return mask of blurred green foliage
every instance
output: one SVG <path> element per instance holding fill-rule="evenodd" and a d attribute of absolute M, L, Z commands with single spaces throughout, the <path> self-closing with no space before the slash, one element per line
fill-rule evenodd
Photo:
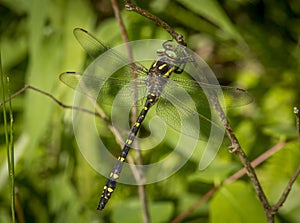
<path fill-rule="evenodd" d="M 293 114 L 293 106 L 300 106 L 299 88 L 300 76 L 300 49 L 299 45 L 300 25 L 300 2 L 295 0 L 290 1 L 252 0 L 193 0 L 155 0 L 151 1 L 137 1 L 138 5 L 158 16 L 185 36 L 188 46 L 199 54 L 214 70 L 222 85 L 238 86 L 247 89 L 253 96 L 255 100 L 252 104 L 236 109 L 230 110 L 228 116 L 244 150 L 252 160 L 281 140 L 287 140 L 286 147 L 272 156 L 257 168 L 259 177 L 267 195 L 271 202 L 276 202 L 299 163 L 300 157 L 299 146 L 296 140 L 295 118 Z M 18 208 L 18 217 L 23 215 L 26 222 L 133 222 L 132 218 L 141 219 L 140 205 L 136 186 L 119 185 L 106 209 L 100 213 L 95 210 L 101 191 L 106 179 L 95 172 L 83 158 L 76 145 L 72 130 L 71 112 L 58 106 L 48 98 L 36 92 L 27 91 L 13 100 L 16 172 L 15 176 Z M 3 68 L 10 78 L 11 93 L 17 91 L 26 83 L 49 92 L 65 103 L 72 104 L 73 91 L 60 83 L 58 77 L 60 73 L 68 70 L 75 71 L 83 71 L 86 55 L 72 35 L 72 30 L 76 27 L 82 27 L 92 32 L 104 42 L 111 46 L 122 43 L 121 33 L 108 0 L 93 0 L 89 1 L 73 0 L 0 0 L 0 13 L 1 17 L 0 36 Z M 199 173 L 198 166 L 201 152 L 197 151 L 187 164 L 173 176 L 163 181 L 146 186 L 150 207 L 152 222 L 167 222 L 188 208 L 214 185 L 221 182 L 241 167 L 240 162 L 224 146 L 208 169 Z M 190 215 L 184 222 L 265 222 L 265 216 L 247 177 L 236 182 L 222 187 L 213 198 Z M 153 38 L 170 39 L 168 33 L 150 21 L 136 14 L 124 10 L 123 2 L 119 1 L 124 21 L 130 40 Z M 8 177 L 3 123 L 1 121 L 0 174 L 0 222 L 10 222 L 9 179 Z M 277 222 L 294 223 L 299 222 L 300 202 L 300 179 L 295 184 L 290 195 L 277 215 Z M 172 137 L 168 136 L 163 145 L 145 155 L 145 160 L 154 162 L 167 151 L 159 148 L 172 149 Z M 118 150 L 114 137 L 107 133 L 106 144 Z"/>

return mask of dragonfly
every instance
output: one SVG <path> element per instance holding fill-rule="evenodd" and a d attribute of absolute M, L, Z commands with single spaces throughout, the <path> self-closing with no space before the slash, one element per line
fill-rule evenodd
<path fill-rule="evenodd" d="M 223 128 L 211 121 L 207 111 L 202 112 L 204 107 L 209 107 L 207 96 L 204 91 L 212 91 L 217 88 L 213 84 L 201 83 L 201 88 L 199 82 L 193 79 L 173 77 L 175 75 L 182 75 L 187 64 L 193 63 L 193 59 L 182 45 L 173 45 L 169 39 L 162 44 L 162 50 L 157 50 L 157 59 L 153 61 L 149 69 L 138 63 L 128 63 L 127 67 L 118 71 L 116 76 L 104 77 L 100 75 L 83 75 L 77 72 L 65 72 L 60 75 L 60 80 L 71 88 L 84 92 L 88 95 L 99 100 L 99 103 L 110 103 L 108 99 L 115 92 L 119 92 L 122 102 L 131 101 L 130 106 L 143 105 L 135 122 L 132 126 L 119 156 L 115 164 L 103 189 L 97 209 L 103 210 L 115 189 L 121 173 L 123 165 L 135 139 L 149 110 L 155 105 L 157 114 L 164 119 L 169 126 L 176 130 L 192 137 L 196 137 L 200 134 L 209 132 L 213 125 L 221 132 L 223 132 Z M 75 28 L 73 32 L 75 37 L 88 54 L 94 59 L 103 54 L 111 50 L 92 34 L 81 28 Z M 250 103 L 252 99 L 251 95 L 246 91 L 240 88 L 225 86 L 220 86 L 222 95 L 225 95 L 225 106 L 231 104 L 238 106 Z M 201 124 L 198 130 L 192 127 L 182 131 L 181 125 L 184 121 L 192 123 L 196 115 Z M 117 52 L 112 50 L 107 61 L 113 61 L 120 62 L 129 61 L 126 57 Z M 176 90 L 181 89 L 187 92 L 190 97 L 197 102 L 195 107 L 189 103 L 191 101 Z M 138 100 L 132 104 L 132 96 L 134 88 Z M 132 79 L 131 71 L 135 71 L 138 75 L 136 79 Z M 84 86 L 80 86 L 80 81 L 83 81 Z M 98 92 L 92 94 L 93 90 Z M 181 123 L 177 120 L 181 119 Z M 100 94 L 99 91 L 101 85 Z"/>

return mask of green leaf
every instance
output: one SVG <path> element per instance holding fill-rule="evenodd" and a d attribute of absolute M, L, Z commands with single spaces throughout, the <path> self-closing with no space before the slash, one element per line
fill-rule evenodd
<path fill-rule="evenodd" d="M 266 194 L 270 198 L 271 203 L 275 203 L 280 197 L 289 180 L 292 176 L 296 170 L 299 164 L 300 156 L 300 152 L 298 148 L 299 144 L 296 142 L 291 142 L 286 144 L 284 148 L 276 153 L 269 159 L 266 162 L 267 165 L 264 165 L 259 171 L 259 177 Z M 299 188 L 299 178 L 297 182 Z M 288 202 L 284 204 L 287 205 Z"/>
<path fill-rule="evenodd" d="M 179 2 L 189 9 L 197 14 L 206 18 L 217 25 L 224 31 L 228 33 L 231 37 L 239 41 L 242 41 L 242 38 L 238 31 L 237 31 L 227 15 L 217 1 L 213 0 L 198 0 L 194 1 L 186 0 L 181 0 L 177 2 Z"/>
<path fill-rule="evenodd" d="M 2 42 L 1 46 L 3 54 L 4 56 L 5 54 L 4 62 L 3 66 L 4 70 L 7 70 L 19 63 L 23 60 L 26 55 L 27 51 L 26 37 L 21 35 L 16 38 L 12 38 L 8 36 L 6 36 L 2 37 L 1 42 Z"/>
<path fill-rule="evenodd" d="M 263 209 L 251 187 L 246 184 L 242 182 L 235 182 L 221 188 L 213 198 L 211 204 L 210 213 L 211 219 L 211 223 L 218 223 L 222 222 L 239 223 L 241 222 L 246 223 L 261 222 L 265 222 L 265 217 Z"/>
<path fill-rule="evenodd" d="M 67 174 L 63 173 L 54 177 L 49 185 L 50 190 L 49 193 L 49 208 L 52 213 L 56 213 L 56 222 L 82 222 L 83 217 L 80 213 L 80 209 L 82 208 L 82 204 L 76 195 L 78 195 L 74 187 L 69 179 Z M 63 212 L 60 210 L 64 210 Z"/>
<path fill-rule="evenodd" d="M 83 51 L 81 57 L 75 54 L 81 50 L 79 44 L 76 52 L 75 48 L 76 41 L 72 34 L 73 28 L 80 24 L 85 24 L 81 21 L 79 24 L 78 20 L 82 20 L 82 18 L 87 18 L 86 21 L 90 21 L 86 14 L 92 14 L 87 5 L 79 1 L 66 1 L 66 11 L 60 4 L 52 5 L 50 1 L 46 0 L 41 1 L 37 0 L 32 0 L 29 12 L 29 65 L 26 82 L 45 91 L 52 93 L 56 90 L 59 82 L 58 77 L 61 72 L 65 70 L 60 67 L 68 67 L 70 70 L 70 63 L 78 69 L 82 65 Z M 30 144 L 27 149 L 26 156 L 30 162 L 33 155 L 36 143 L 44 136 L 52 114 L 52 110 L 55 105 L 53 102 L 36 92 L 26 92 L 25 107 L 25 121 L 24 128 L 27 134 L 30 138 Z M 70 35 L 63 36 L 58 31 L 63 24 L 67 30 L 66 30 Z M 53 22 L 48 29 L 45 26 L 49 17 Z M 56 19 L 63 16 L 66 24 L 59 23 Z M 70 38 L 73 39 L 74 45 L 70 47 Z M 43 7 L 49 5 L 52 7 Z"/>

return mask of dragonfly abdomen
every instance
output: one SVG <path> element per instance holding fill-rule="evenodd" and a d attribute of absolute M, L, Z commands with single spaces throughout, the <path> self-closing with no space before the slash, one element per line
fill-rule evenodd
<path fill-rule="evenodd" d="M 147 96 L 147 99 L 143 109 L 141 111 L 137 119 L 137 120 L 131 129 L 131 131 L 127 139 L 119 157 L 112 171 L 106 184 L 103 189 L 103 191 L 101 195 L 100 201 L 97 208 L 98 210 L 102 210 L 103 209 L 110 198 L 116 186 L 118 180 L 125 160 L 128 154 L 132 144 L 149 109 L 153 106 L 158 99 L 159 96 L 156 95 L 152 93 Z"/>

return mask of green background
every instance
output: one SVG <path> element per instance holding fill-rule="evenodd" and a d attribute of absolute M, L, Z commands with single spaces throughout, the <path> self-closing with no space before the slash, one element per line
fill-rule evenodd
<path fill-rule="evenodd" d="M 239 140 L 251 161 L 280 141 L 286 142 L 284 147 L 256 168 L 261 183 L 271 204 L 277 202 L 286 185 L 299 164 L 300 156 L 293 106 L 300 106 L 299 90 L 300 54 L 299 40 L 300 30 L 300 1 L 242 0 L 193 0 L 155 0 L 151 1 L 137 1 L 138 5 L 161 18 L 177 31 L 184 35 L 188 46 L 200 55 L 212 68 L 222 85 L 237 86 L 248 90 L 253 96 L 254 103 L 229 111 L 228 117 Z M 91 168 L 78 150 L 72 129 L 72 118 L 71 111 L 61 108 L 48 98 L 36 92 L 28 90 L 13 100 L 16 169 L 15 178 L 19 212 L 25 218 L 19 222 L 142 222 L 137 187 L 120 184 L 103 212 L 96 211 L 99 197 L 106 179 Z M 50 93 L 66 104 L 72 104 L 74 91 L 61 83 L 58 78 L 60 73 L 67 71 L 84 71 L 86 55 L 71 33 L 75 27 L 84 27 L 111 47 L 122 43 L 121 33 L 108 0 L 11 0 L 0 0 L 0 35 L 3 71 L 10 77 L 10 91 L 15 92 L 25 84 L 30 84 Z M 238 159 L 223 146 L 214 162 L 204 171 L 199 171 L 198 166 L 200 153 L 194 155 L 182 169 L 166 180 L 146 186 L 152 222 L 169 222 L 188 208 L 214 186 L 219 184 L 242 167 Z M 187 217 L 183 222 L 266 222 L 263 210 L 247 177 L 221 187 L 216 194 Z M 125 11 L 123 2 L 119 1 L 124 21 L 130 40 L 145 39 L 171 39 L 167 32 L 150 21 L 132 12 Z M 3 122 L 1 118 L 0 177 L 0 222 L 11 222 L 9 188 Z M 290 195 L 276 216 L 276 222 L 299 223 L 300 203 L 300 181 L 297 180 Z M 144 159 L 150 163 L 164 155 L 165 150 L 155 149 L 145 154 Z M 112 134 L 106 134 L 106 145 L 115 149 L 115 155 L 119 149 Z M 167 135 L 162 147 L 172 152 L 172 135 Z"/>

